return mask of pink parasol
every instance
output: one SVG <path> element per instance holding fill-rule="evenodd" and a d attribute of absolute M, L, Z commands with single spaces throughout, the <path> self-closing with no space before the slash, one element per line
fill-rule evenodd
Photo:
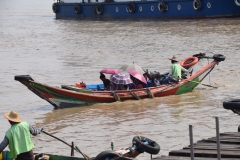
<path fill-rule="evenodd" d="M 128 73 L 137 79 L 146 84 L 147 84 L 147 82 L 144 76 L 142 76 L 144 75 L 134 70 L 129 70 Z"/>
<path fill-rule="evenodd" d="M 120 72 L 116 69 L 108 68 L 106 68 L 102 70 L 101 69 L 100 73 L 113 74 L 119 74 Z"/>

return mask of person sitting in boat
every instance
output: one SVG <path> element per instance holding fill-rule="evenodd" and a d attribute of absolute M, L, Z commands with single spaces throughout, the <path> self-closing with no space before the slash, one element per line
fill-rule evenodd
<path fill-rule="evenodd" d="M 146 81 L 148 81 L 148 77 L 146 72 L 142 75 L 145 77 Z M 147 88 L 148 86 L 148 84 L 142 82 L 143 88 Z"/>
<path fill-rule="evenodd" d="M 185 72 L 189 73 L 188 72 L 188 70 L 184 68 L 180 65 L 176 56 L 174 55 L 173 57 L 168 60 L 171 60 L 172 66 L 171 64 L 171 68 L 169 74 L 163 79 L 162 84 L 168 84 L 172 82 L 176 83 L 180 82 L 178 81 L 181 80 L 182 76 L 180 75 L 182 75 L 182 71 Z"/>
<path fill-rule="evenodd" d="M 110 90 L 110 88 L 111 84 L 109 78 L 108 80 L 102 72 L 100 75 L 100 78 L 103 82 L 104 86 L 104 90 Z"/>
<path fill-rule="evenodd" d="M 0 144 L 0 153 L 5 149 L 7 145 L 8 145 L 10 152 L 10 158 L 18 160 L 34 160 L 34 155 L 32 150 L 34 146 L 33 142 L 32 142 L 30 134 L 34 135 L 34 136 L 41 133 L 41 129 L 36 129 L 31 126 L 26 122 L 22 122 L 22 120 L 18 114 L 18 112 L 13 110 L 9 113 L 5 113 L 4 116 L 9 122 L 11 126 L 7 131 L 5 136 L 3 140 Z"/>
<path fill-rule="evenodd" d="M 145 78 L 147 77 L 146 81 L 147 79 L 147 87 L 155 87 L 160 85 L 160 82 L 157 78 L 157 74 L 155 74 L 151 72 L 149 74 L 148 69 L 146 69 L 146 73 L 144 74 Z"/>
<path fill-rule="evenodd" d="M 124 85 L 126 91 L 127 90 L 136 89 L 136 87 L 134 83 L 132 83 Z"/>
<path fill-rule="evenodd" d="M 139 89 L 143 88 L 143 85 L 141 81 L 131 75 L 130 76 L 131 80 L 132 80 L 135 87 L 134 89 Z"/>
<path fill-rule="evenodd" d="M 134 81 L 134 83 L 136 87 L 136 89 L 140 89 L 143 88 L 143 85 L 141 81 L 137 79 Z"/>
<path fill-rule="evenodd" d="M 111 82 L 111 89 L 112 91 L 119 90 L 127 90 L 136 89 L 136 87 L 134 83 L 126 84 L 127 85 L 121 84 L 116 84 L 113 82 Z"/>

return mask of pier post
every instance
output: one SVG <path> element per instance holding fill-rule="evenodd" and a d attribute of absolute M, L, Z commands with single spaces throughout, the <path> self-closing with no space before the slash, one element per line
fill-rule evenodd
<path fill-rule="evenodd" d="M 219 118 L 217 117 L 215 117 L 216 121 L 216 130 L 217 144 L 217 154 L 218 160 L 221 160 L 221 154 L 220 149 L 221 151 L 220 146 L 220 139 L 219 126 Z"/>
<path fill-rule="evenodd" d="M 72 142 L 71 151 L 71 156 L 74 156 L 74 142 Z"/>
<path fill-rule="evenodd" d="M 191 156 L 191 160 L 194 160 L 194 153 L 193 140 L 193 131 L 192 130 L 193 126 L 191 125 L 189 125 L 189 129 L 190 143 L 190 149 L 191 153 L 190 151 Z"/>

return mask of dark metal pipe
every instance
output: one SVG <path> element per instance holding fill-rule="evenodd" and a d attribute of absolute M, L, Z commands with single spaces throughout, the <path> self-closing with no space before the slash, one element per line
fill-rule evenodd
<path fill-rule="evenodd" d="M 192 131 L 193 126 L 191 125 L 189 125 L 189 129 L 190 143 L 190 149 L 191 153 L 190 151 L 191 156 L 191 160 L 194 160 L 194 153 L 193 140 L 193 129 Z"/>
<path fill-rule="evenodd" d="M 74 156 L 74 150 L 75 146 L 74 148 L 74 142 L 72 142 L 71 151 L 71 156 Z"/>
<path fill-rule="evenodd" d="M 217 117 L 215 117 L 216 121 L 216 130 L 217 144 L 217 154 L 218 160 L 221 160 L 221 154 L 220 141 L 219 127 L 219 118 Z"/>

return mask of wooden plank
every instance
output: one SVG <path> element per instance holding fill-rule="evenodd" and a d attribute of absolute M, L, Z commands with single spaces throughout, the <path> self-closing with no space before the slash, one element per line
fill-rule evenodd
<path fill-rule="evenodd" d="M 240 159 L 240 133 L 238 132 L 225 132 L 227 133 L 220 133 L 220 138 L 221 160 L 235 160 Z M 201 140 L 196 143 L 194 143 L 194 160 L 217 160 L 217 139 L 216 137 L 212 137 L 210 138 Z M 191 160 L 190 146 L 189 145 L 180 150 L 174 150 L 170 152 L 169 151 L 169 156 L 162 156 L 154 158 L 152 159 L 155 160 Z"/>
<path fill-rule="evenodd" d="M 112 90 L 112 94 L 116 101 L 117 101 L 121 102 L 121 100 L 119 96 L 113 91 Z"/>
<path fill-rule="evenodd" d="M 198 149 L 194 150 L 194 153 L 195 157 L 211 157 L 216 158 L 217 156 L 217 151 L 215 150 L 203 150 Z M 224 158 L 240 158 L 240 152 L 236 151 L 221 151 L 221 157 Z M 169 155 L 172 156 L 185 156 L 189 157 L 191 156 L 190 153 L 190 149 L 183 149 L 176 151 L 176 150 L 169 152 Z"/>
<path fill-rule="evenodd" d="M 228 135 L 232 137 L 237 136 L 235 137 L 240 137 L 240 132 L 227 132 L 223 133 L 220 133 L 220 136 L 224 135 L 222 136 Z"/>
<path fill-rule="evenodd" d="M 202 146 L 194 146 L 194 149 L 207 149 L 211 150 L 215 149 L 216 150 L 217 149 L 217 145 L 208 145 L 210 146 L 204 145 L 200 145 Z M 232 145 L 226 146 L 219 145 L 221 146 L 221 150 L 233 150 L 231 149 L 236 150 L 240 150 L 240 147 L 236 146 L 230 146 Z M 189 149 L 190 147 L 189 145 L 188 147 L 184 147 L 183 149 Z"/>
<path fill-rule="evenodd" d="M 194 149 L 206 149 L 213 150 L 215 149 L 216 151 L 217 147 L 217 144 L 215 143 L 207 143 L 199 142 L 201 143 L 194 144 Z M 240 145 L 230 144 L 221 144 L 221 150 L 240 150 Z M 190 148 L 190 144 L 189 146 L 182 148 L 184 149 L 188 149 Z"/>
<path fill-rule="evenodd" d="M 239 141 L 240 137 L 238 136 L 224 135 L 226 136 L 220 136 L 220 139 L 238 139 Z M 207 138 L 210 139 L 216 139 L 216 137 L 210 137 L 212 138 Z"/>
<path fill-rule="evenodd" d="M 134 91 L 130 91 L 130 93 L 135 99 L 140 100 L 141 99 L 137 94 L 136 95 Z"/>
<path fill-rule="evenodd" d="M 240 141 L 234 140 L 221 140 L 220 138 L 220 143 L 223 144 L 221 143 L 230 144 L 240 144 Z M 207 140 L 202 140 L 197 142 L 203 142 L 210 143 L 208 142 L 214 143 L 218 142 L 214 139 L 205 139 Z"/>
<path fill-rule="evenodd" d="M 149 88 L 146 88 L 149 98 L 154 98 L 154 95 Z"/>
<path fill-rule="evenodd" d="M 217 150 L 217 146 L 215 147 L 210 146 L 207 146 L 203 147 L 194 147 L 194 149 L 205 150 Z M 221 151 L 240 151 L 240 148 L 222 148 L 221 146 Z M 190 149 L 190 147 L 185 147 L 182 149 Z"/>
<path fill-rule="evenodd" d="M 200 141 L 198 143 L 194 143 L 194 146 L 215 146 L 216 144 L 216 142 L 211 142 L 207 143 Z M 240 147 L 240 145 L 238 144 L 223 144 L 225 143 L 221 144 L 221 146 L 227 146 L 225 147 L 231 146 Z M 190 146 L 190 145 L 189 144 L 189 146 Z"/>
<path fill-rule="evenodd" d="M 191 157 L 184 157 L 170 156 L 158 156 L 160 157 L 156 157 L 151 160 L 191 160 Z M 194 157 L 194 160 L 218 160 L 217 158 L 203 157 Z M 221 160 L 240 160 L 237 158 L 221 158 Z"/>

